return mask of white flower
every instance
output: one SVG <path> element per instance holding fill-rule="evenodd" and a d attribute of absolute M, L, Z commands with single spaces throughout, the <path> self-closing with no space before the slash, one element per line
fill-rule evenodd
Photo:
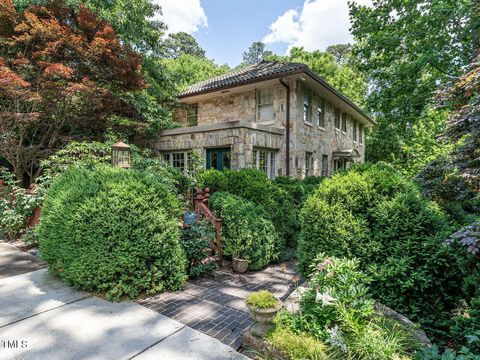
<path fill-rule="evenodd" d="M 320 293 L 318 290 L 316 293 L 316 302 L 322 302 L 323 307 L 324 306 L 333 305 L 333 302 L 337 300 L 326 293 Z"/>

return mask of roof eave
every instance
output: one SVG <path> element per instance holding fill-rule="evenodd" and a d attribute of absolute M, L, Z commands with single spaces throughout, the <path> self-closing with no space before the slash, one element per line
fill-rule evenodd
<path fill-rule="evenodd" d="M 190 97 L 216 92 L 241 86 L 259 82 L 266 81 L 279 78 L 297 74 L 305 73 L 305 69 L 296 69 L 289 71 L 270 75 L 252 79 L 242 81 L 213 88 L 191 93 L 184 93 L 177 96 L 181 99 L 184 99 Z"/>
<path fill-rule="evenodd" d="M 180 94 L 177 98 L 181 99 L 185 99 L 187 98 L 216 92 L 241 86 L 259 82 L 271 80 L 293 75 L 304 73 L 320 83 L 334 94 L 353 108 L 369 122 L 374 126 L 377 125 L 376 121 L 372 119 L 369 115 L 344 95 L 329 84 L 323 79 L 307 68 L 302 68 L 275 74 L 267 76 L 261 77 L 221 86 L 196 92 Z"/>
<path fill-rule="evenodd" d="M 377 122 L 369 115 L 352 101 L 347 97 L 333 87 L 324 80 L 309 69 L 303 71 L 309 76 L 324 86 L 328 89 L 334 94 L 353 108 L 359 113 L 374 126 L 376 126 Z"/>

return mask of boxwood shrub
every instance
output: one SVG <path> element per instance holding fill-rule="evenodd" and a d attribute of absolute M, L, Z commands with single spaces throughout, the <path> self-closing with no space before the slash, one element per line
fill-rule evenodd
<path fill-rule="evenodd" d="M 414 320 L 419 321 L 424 325 L 439 328 L 442 321 L 440 313 L 446 316 L 456 305 L 460 295 L 460 273 L 457 256 L 442 243 L 451 231 L 446 217 L 436 204 L 423 198 L 415 184 L 407 180 L 390 166 L 382 164 L 362 164 L 324 180 L 315 193 L 306 200 L 301 212 L 302 230 L 298 251 L 301 271 L 306 275 L 317 254 L 324 252 L 332 256 L 358 258 L 361 262 L 361 267 L 372 279 L 371 290 L 373 297 L 388 306 Z"/>
<path fill-rule="evenodd" d="M 215 213 L 223 219 L 223 253 L 227 256 L 233 256 L 249 260 L 249 270 L 257 270 L 262 268 L 269 264 L 274 254 L 274 249 L 276 241 L 276 234 L 274 226 L 264 208 L 257 206 L 253 203 L 238 196 L 225 192 L 216 192 L 212 197 L 210 201 L 210 206 Z"/>
<path fill-rule="evenodd" d="M 296 239 L 298 235 L 300 226 L 299 219 L 299 211 L 295 207 L 295 198 L 284 189 L 271 180 L 261 171 L 254 169 L 245 168 L 238 171 L 228 170 L 222 172 L 215 170 L 208 170 L 197 175 L 198 184 L 202 187 L 209 187 L 213 192 L 218 191 L 224 191 L 234 194 L 254 203 L 255 205 L 263 207 L 274 224 L 277 235 L 273 259 L 278 260 L 285 246 L 296 247 Z"/>
<path fill-rule="evenodd" d="M 39 233 L 41 258 L 47 262 L 50 270 L 60 276 L 68 283 L 82 290 L 106 293 L 107 298 L 117 300 L 125 297 L 133 298 L 142 293 L 149 294 L 165 290 L 175 290 L 181 287 L 185 279 L 185 256 L 179 242 L 180 238 L 180 230 L 177 223 L 181 208 L 176 196 L 158 179 L 145 173 L 106 166 L 98 166 L 91 170 L 79 167 L 71 168 L 57 179 L 51 186 L 44 204 Z"/>

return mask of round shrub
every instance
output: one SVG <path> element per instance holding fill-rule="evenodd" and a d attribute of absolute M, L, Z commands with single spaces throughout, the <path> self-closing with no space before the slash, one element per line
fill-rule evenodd
<path fill-rule="evenodd" d="M 278 261 L 286 245 L 291 248 L 295 248 L 300 226 L 298 206 L 295 208 L 295 198 L 279 185 L 272 181 L 262 172 L 256 169 L 245 168 L 238 171 L 228 170 L 222 172 L 215 170 L 208 170 L 197 174 L 197 182 L 201 188 L 209 187 L 213 193 L 216 191 L 224 191 L 234 194 L 254 203 L 256 205 L 264 208 L 274 225 L 277 234 L 274 252 L 272 259 Z"/>
<path fill-rule="evenodd" d="M 149 294 L 165 290 L 175 290 L 181 287 L 185 279 L 185 256 L 180 245 L 180 230 L 178 226 L 178 218 L 181 213 L 178 199 L 171 193 L 170 189 L 155 177 L 141 172 L 105 166 L 99 166 L 91 170 L 79 167 L 71 168 L 57 179 L 50 188 L 44 204 L 39 233 L 40 251 L 42 259 L 48 263 L 49 269 L 63 278 L 67 283 L 84 290 L 106 293 L 107 298 L 117 300 L 124 297 L 133 298 L 142 293 Z"/>
<path fill-rule="evenodd" d="M 219 171 L 214 169 L 208 169 L 210 170 L 201 171 L 196 174 L 196 178 L 197 186 L 202 189 L 209 188 L 212 194 L 217 191 L 226 191 L 228 182 L 228 180 L 224 172 Z"/>
<path fill-rule="evenodd" d="M 224 192 L 217 192 L 210 198 L 210 205 L 213 210 L 219 217 L 223 219 L 223 251 L 224 255 L 242 258 L 249 260 L 249 269 L 253 270 L 257 270 L 262 268 L 269 264 L 272 259 L 276 238 L 276 234 L 274 226 L 263 208 L 256 206 L 251 202 L 240 197 Z"/>
<path fill-rule="evenodd" d="M 296 238 L 299 231 L 299 216 L 293 204 L 293 199 L 286 191 L 282 189 L 273 182 L 261 171 L 254 169 L 242 169 L 238 171 L 229 171 L 225 172 L 228 182 L 227 191 L 246 199 L 263 208 L 268 212 L 278 234 L 275 249 L 275 259 L 279 259 L 281 253 L 286 244 L 291 247 L 296 245 Z"/>
<path fill-rule="evenodd" d="M 436 204 L 424 199 L 414 183 L 405 179 L 402 175 L 389 166 L 382 164 L 364 164 L 354 166 L 348 170 L 323 181 L 321 186 L 307 200 L 301 212 L 302 230 L 298 249 L 301 272 L 306 276 L 317 254 L 324 252 L 332 256 L 342 256 L 360 259 L 361 267 L 372 279 L 371 292 L 375 299 L 414 320 L 419 321 L 427 327 L 440 319 L 437 314 L 445 314 L 452 310 L 459 296 L 460 272 L 457 265 L 457 258 L 443 243 L 450 229 L 447 219 Z"/>

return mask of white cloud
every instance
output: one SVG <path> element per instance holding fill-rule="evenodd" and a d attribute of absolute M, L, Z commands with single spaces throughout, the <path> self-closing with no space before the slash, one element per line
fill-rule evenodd
<path fill-rule="evenodd" d="M 283 43 L 289 45 L 289 49 L 292 47 L 303 47 L 309 51 L 320 49 L 324 50 L 327 46 L 335 44 L 351 42 L 353 38 L 349 32 L 350 26 L 348 8 L 348 0 L 306 0 L 300 13 L 296 10 L 290 9 L 280 16 L 270 26 L 270 32 L 262 39 L 266 44 Z M 371 5 L 372 0 L 357 0 L 354 2 L 365 5 Z"/>
<path fill-rule="evenodd" d="M 158 18 L 167 24 L 169 33 L 184 32 L 191 34 L 199 30 L 200 28 L 208 26 L 207 16 L 206 16 L 203 8 L 199 0 L 155 0 L 153 1 L 162 7 L 162 16 Z"/>

